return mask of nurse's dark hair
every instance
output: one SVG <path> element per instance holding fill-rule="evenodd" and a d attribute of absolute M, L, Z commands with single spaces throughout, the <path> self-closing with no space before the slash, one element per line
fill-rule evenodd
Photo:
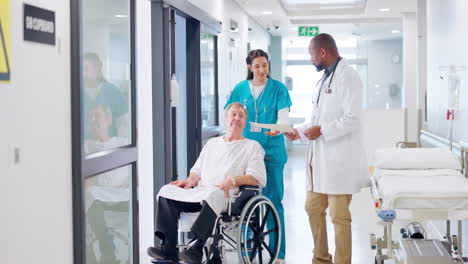
<path fill-rule="evenodd" d="M 328 53 L 333 54 L 331 55 L 339 56 L 339 54 L 337 46 L 334 38 L 330 35 L 326 33 L 321 33 L 313 38 L 312 40 L 316 46 L 316 47 L 325 49 Z"/>
<path fill-rule="evenodd" d="M 83 56 L 83 60 L 88 62 L 94 65 L 98 75 L 98 76 L 101 82 L 105 80 L 104 76 L 102 72 L 102 67 L 103 65 L 101 59 L 100 59 L 98 54 L 93 52 L 86 52 Z"/>
<path fill-rule="evenodd" d="M 241 103 L 237 102 L 234 102 L 230 104 L 226 107 L 225 112 L 225 116 L 226 116 L 230 109 L 233 108 L 239 108 L 243 110 L 244 112 L 246 120 L 247 118 L 247 112 L 243 105 Z"/>
<path fill-rule="evenodd" d="M 253 60 L 259 57 L 265 57 L 267 61 L 269 61 L 269 57 L 267 53 L 264 51 L 260 49 L 256 49 L 250 51 L 246 59 L 246 64 L 248 65 L 252 65 Z M 247 71 L 247 78 L 245 79 L 249 80 L 253 79 L 253 74 L 248 68 Z M 269 78 L 270 76 L 268 75 L 267 77 Z"/>

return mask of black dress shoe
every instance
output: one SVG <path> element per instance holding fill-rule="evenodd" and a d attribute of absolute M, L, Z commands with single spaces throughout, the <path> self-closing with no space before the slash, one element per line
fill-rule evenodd
<path fill-rule="evenodd" d="M 222 264 L 222 260 L 219 255 L 216 255 L 212 257 L 207 263 L 208 264 Z"/>
<path fill-rule="evenodd" d="M 192 264 L 200 264 L 202 263 L 203 255 L 203 247 L 192 246 L 188 248 L 185 251 L 180 254 L 180 259 L 183 263 Z"/>
<path fill-rule="evenodd" d="M 178 261 L 177 252 L 174 250 L 169 250 L 167 246 L 163 245 L 159 247 L 149 247 L 147 251 L 148 255 L 157 260 L 166 260 L 169 262 L 173 262 L 177 263 Z"/>

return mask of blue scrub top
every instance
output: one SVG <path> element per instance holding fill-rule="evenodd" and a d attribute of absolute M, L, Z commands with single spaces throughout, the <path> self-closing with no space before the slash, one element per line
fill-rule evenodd
<path fill-rule="evenodd" d="M 89 126 L 89 122 L 88 118 L 89 112 L 95 107 L 99 105 L 103 105 L 109 108 L 109 110 L 112 114 L 112 126 L 109 130 L 109 136 L 117 136 L 117 129 L 116 124 L 117 119 L 123 115 L 128 112 L 129 105 L 124 95 L 120 92 L 116 86 L 106 81 L 100 84 L 100 88 L 99 92 L 95 98 L 91 98 L 84 92 L 83 104 L 84 112 L 84 126 L 87 127 Z M 86 139 L 91 137 L 90 133 L 87 128 L 85 131 Z"/>
<path fill-rule="evenodd" d="M 271 163 L 276 163 L 283 164 L 287 162 L 287 157 L 283 133 L 273 137 L 264 134 L 269 129 L 264 129 L 260 132 L 250 132 L 250 122 L 254 122 L 272 124 L 276 124 L 277 122 L 278 111 L 284 108 L 292 106 L 292 103 L 287 89 L 284 84 L 276 80 L 269 78 L 263 91 L 257 98 L 258 118 L 255 122 L 256 115 L 253 97 L 248 80 L 242 81 L 235 86 L 230 96 L 225 105 L 224 109 L 230 104 L 234 102 L 239 102 L 246 108 L 248 116 L 246 126 L 243 132 L 243 136 L 256 141 L 259 142 L 265 151 L 265 160 Z"/>

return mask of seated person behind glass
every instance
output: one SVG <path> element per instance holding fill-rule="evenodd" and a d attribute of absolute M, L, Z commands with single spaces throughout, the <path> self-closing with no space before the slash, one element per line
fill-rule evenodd
<path fill-rule="evenodd" d="M 99 250 L 100 254 L 96 254 L 93 244 L 87 244 L 88 248 L 87 263 L 117 263 L 117 251 L 126 252 L 122 250 L 116 250 L 115 238 L 109 231 L 110 227 L 124 238 L 129 238 L 128 225 L 129 221 L 128 217 L 130 190 L 129 191 L 131 173 L 129 167 L 123 167 L 90 177 L 85 180 L 85 198 L 86 220 L 89 224 L 90 230 L 98 242 Z M 128 144 L 128 139 L 109 136 L 109 131 L 112 124 L 112 114 L 106 105 L 98 105 L 89 111 L 87 130 L 88 128 L 91 139 L 85 141 L 85 153 L 88 154 L 110 149 Z M 111 225 L 108 218 L 104 212 L 115 212 L 119 214 L 118 217 L 119 221 L 113 221 Z M 100 261 L 98 261 L 98 255 L 100 255 Z M 124 259 L 129 256 L 123 256 Z"/>
<path fill-rule="evenodd" d="M 128 111 L 128 102 L 126 98 L 115 85 L 105 79 L 102 68 L 102 63 L 99 57 L 96 53 L 89 52 L 84 54 L 83 59 L 83 69 L 84 91 L 83 106 L 84 110 L 85 124 L 88 122 L 87 119 L 89 115 L 89 111 L 98 105 L 105 105 L 112 114 L 112 125 L 109 129 L 109 135 L 113 136 L 117 135 L 117 130 L 119 126 L 118 121 L 126 121 L 121 118 L 130 118 L 125 115 Z M 89 131 L 85 131 L 86 138 L 89 138 Z"/>
<path fill-rule="evenodd" d="M 127 138 L 122 138 L 109 135 L 109 131 L 112 126 L 112 114 L 108 107 L 104 105 L 98 105 L 89 111 L 88 121 L 89 121 L 88 127 L 91 137 L 91 139 L 85 141 L 84 149 L 86 154 L 89 154 L 111 149 L 128 144 L 129 143 Z M 91 177 L 86 180 L 86 185 L 90 187 L 92 186 L 96 186 L 100 187 L 98 193 L 102 193 L 105 189 L 110 190 L 115 188 L 126 189 L 126 193 L 124 195 L 121 190 L 110 191 L 120 195 L 106 195 L 103 197 L 95 193 L 96 198 L 100 200 L 122 201 L 124 200 L 128 201 L 129 199 L 128 187 L 130 182 L 130 174 L 127 167 L 123 167 L 95 176 Z M 94 188 L 87 188 L 91 191 Z"/>
<path fill-rule="evenodd" d="M 225 120 L 226 136 L 211 138 L 203 148 L 195 164 L 190 171 L 188 179 L 175 181 L 163 186 L 158 194 L 157 221 L 157 227 L 156 236 L 162 240 L 161 246 L 148 248 L 148 254 L 152 257 L 159 260 L 168 260 L 176 262 L 178 258 L 176 249 L 177 241 L 178 220 L 181 212 L 201 212 L 190 230 L 198 237 L 191 247 L 183 252 L 180 257 L 183 261 L 190 263 L 201 263 L 203 246 L 211 234 L 217 217 L 220 213 L 227 210 L 229 197 L 238 190 L 238 186 L 245 185 L 257 185 L 263 188 L 266 184 L 266 170 L 264 164 L 264 150 L 257 142 L 243 137 L 242 132 L 245 126 L 247 113 L 242 105 L 238 103 L 232 103 L 225 109 Z"/>

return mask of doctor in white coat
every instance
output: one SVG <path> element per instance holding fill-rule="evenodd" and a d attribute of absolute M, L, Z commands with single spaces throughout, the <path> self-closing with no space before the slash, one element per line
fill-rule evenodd
<path fill-rule="evenodd" d="M 359 192 L 361 188 L 369 185 L 369 177 L 367 163 L 362 134 L 362 84 L 357 73 L 346 60 L 340 57 L 335 41 L 332 36 L 325 34 L 320 34 L 311 40 L 308 50 L 313 64 L 318 71 L 325 70 L 323 76 L 317 85 L 313 103 L 313 110 L 311 122 L 285 135 L 291 140 L 301 139 L 309 142 L 307 158 L 307 192 L 306 209 L 313 235 L 315 248 L 312 264 L 350 264 L 352 248 L 351 223 L 351 217 L 349 206 L 353 194 Z M 327 206 L 334 226 L 336 250 L 333 262 L 328 248 L 326 221 L 326 212 Z"/>

